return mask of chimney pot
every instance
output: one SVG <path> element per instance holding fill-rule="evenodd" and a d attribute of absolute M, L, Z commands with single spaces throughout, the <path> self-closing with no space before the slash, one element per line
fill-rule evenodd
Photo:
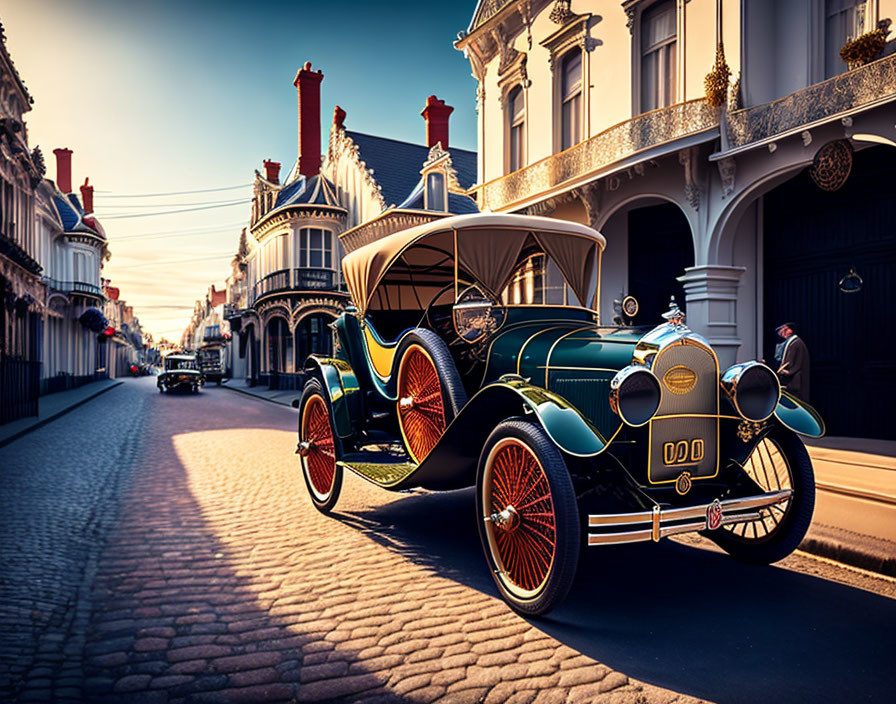
<path fill-rule="evenodd" d="M 426 122 L 426 138 L 427 146 L 431 148 L 437 144 L 441 144 L 442 149 L 449 150 L 449 118 L 454 108 L 432 94 L 427 99 L 425 106 L 421 113 Z"/>
<path fill-rule="evenodd" d="M 334 109 L 333 120 L 333 125 L 339 128 L 344 128 L 344 121 L 346 116 L 346 112 L 341 107 L 337 105 Z"/>
<path fill-rule="evenodd" d="M 308 178 L 318 174 L 321 164 L 320 123 L 320 84 L 324 77 L 321 71 L 311 71 L 311 62 L 306 62 L 303 68 L 298 71 L 294 83 L 297 90 L 298 106 L 298 144 L 299 172 Z"/>
<path fill-rule="evenodd" d="M 279 184 L 279 172 L 281 167 L 281 163 L 270 160 L 265 160 L 263 163 L 266 173 L 266 179 L 270 182 L 277 184 Z"/>
<path fill-rule="evenodd" d="M 85 214 L 92 214 L 94 208 L 93 203 L 94 187 L 89 184 L 89 178 L 85 178 L 85 182 L 80 188 L 82 199 L 83 207 Z"/>
<path fill-rule="evenodd" d="M 67 194 L 72 193 L 71 170 L 71 164 L 72 150 L 65 148 L 56 148 L 53 153 L 56 157 L 57 163 L 57 186 L 62 193 Z"/>

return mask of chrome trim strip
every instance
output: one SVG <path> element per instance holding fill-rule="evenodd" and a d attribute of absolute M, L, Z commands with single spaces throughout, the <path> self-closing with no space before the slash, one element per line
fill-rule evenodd
<path fill-rule="evenodd" d="M 704 504 L 696 506 L 662 510 L 658 505 L 649 511 L 621 514 L 594 514 L 588 516 L 588 526 L 605 530 L 623 526 L 640 525 L 644 528 L 631 531 L 588 533 L 588 545 L 650 541 L 658 542 L 661 538 L 671 535 L 707 529 L 707 512 L 711 504 Z M 782 490 L 758 495 L 721 501 L 722 515 L 721 525 L 757 520 L 761 518 L 761 514 L 754 509 L 764 508 L 784 501 L 791 497 L 793 490 Z"/>

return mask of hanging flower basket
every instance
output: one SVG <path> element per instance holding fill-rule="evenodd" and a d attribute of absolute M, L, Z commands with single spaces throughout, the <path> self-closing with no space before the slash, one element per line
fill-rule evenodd
<path fill-rule="evenodd" d="M 108 322 L 102 312 L 95 308 L 88 308 L 79 318 L 79 322 L 88 329 L 95 333 L 100 333 L 108 326 Z"/>
<path fill-rule="evenodd" d="M 715 60 L 713 70 L 705 76 L 705 83 L 706 99 L 708 104 L 713 107 L 719 107 L 725 104 L 728 98 L 728 94 L 730 71 L 725 58 L 723 45 L 720 42 L 717 47 Z"/>
<path fill-rule="evenodd" d="M 845 43 L 840 51 L 840 57 L 851 70 L 874 61 L 882 52 L 886 44 L 887 30 L 880 27 Z"/>

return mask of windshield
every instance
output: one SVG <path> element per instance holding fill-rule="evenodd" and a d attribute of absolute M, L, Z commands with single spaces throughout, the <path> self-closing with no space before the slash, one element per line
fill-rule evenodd
<path fill-rule="evenodd" d="M 170 357 L 165 359 L 165 369 L 167 370 L 198 369 L 196 359 L 194 358 L 172 358 Z"/>

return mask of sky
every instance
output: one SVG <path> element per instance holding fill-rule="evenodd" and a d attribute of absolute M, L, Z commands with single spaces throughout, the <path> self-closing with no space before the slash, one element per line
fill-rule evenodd
<path fill-rule="evenodd" d="M 71 148 L 74 190 L 88 177 L 96 189 L 95 210 L 107 234 L 111 255 L 102 272 L 136 310 L 145 331 L 177 340 L 190 319 L 195 300 L 203 297 L 211 284 L 222 287 L 248 215 L 254 172 L 267 157 L 282 163 L 281 176 L 286 176 L 297 156 L 297 104 L 293 78 L 306 60 L 325 74 L 321 89 L 323 152 L 335 104 L 347 111 L 347 129 L 423 144 L 426 128 L 420 112 L 431 93 L 455 107 L 450 126 L 452 145 L 475 150 L 475 83 L 468 63 L 452 44 L 458 32 L 468 27 L 476 0 L 445 2 L 310 2 L 305 0 L 252 2 L 185 0 L 0 0 L 0 13 L 9 52 L 35 103 L 25 116 L 30 146 L 43 149 L 49 177 L 56 179 L 54 147 Z M 187 208 L 204 208 L 190 212 L 158 214 Z"/>

